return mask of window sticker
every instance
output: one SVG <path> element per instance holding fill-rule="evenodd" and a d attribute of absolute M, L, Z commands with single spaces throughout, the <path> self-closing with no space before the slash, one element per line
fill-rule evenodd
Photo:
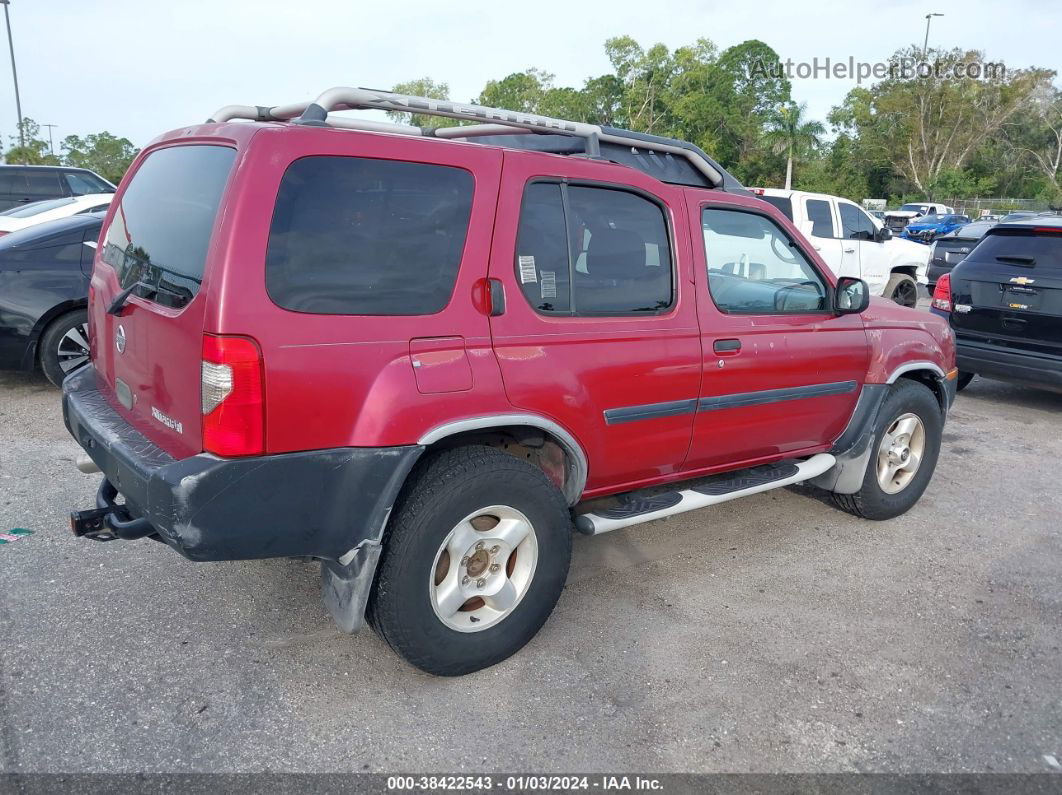
<path fill-rule="evenodd" d="M 542 299 L 553 298 L 557 298 L 556 275 L 555 271 L 542 271 L 541 276 L 540 290 Z"/>
<path fill-rule="evenodd" d="M 520 279 L 522 284 L 538 282 L 538 278 L 534 256 L 518 256 L 518 262 L 520 274 Z"/>

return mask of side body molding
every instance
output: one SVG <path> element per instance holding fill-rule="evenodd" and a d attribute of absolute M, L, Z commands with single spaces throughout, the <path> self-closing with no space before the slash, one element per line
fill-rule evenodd
<path fill-rule="evenodd" d="M 544 417 L 526 413 L 514 413 L 473 417 L 446 423 L 430 430 L 418 440 L 418 445 L 427 446 L 447 437 L 472 430 L 484 430 L 509 426 L 528 426 L 548 432 L 559 441 L 565 452 L 569 463 L 564 492 L 568 505 L 575 505 L 582 494 L 587 480 L 588 464 L 585 453 L 573 435 L 555 422 Z"/>

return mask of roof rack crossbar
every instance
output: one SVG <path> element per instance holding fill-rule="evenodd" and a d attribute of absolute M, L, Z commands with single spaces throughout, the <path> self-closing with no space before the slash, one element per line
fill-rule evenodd
<path fill-rule="evenodd" d="M 297 124 L 334 126 L 342 128 L 446 138 L 469 138 L 517 133 L 560 134 L 584 139 L 586 155 L 601 157 L 601 143 L 630 147 L 632 152 L 644 151 L 683 158 L 713 186 L 729 190 L 744 191 L 740 183 L 700 149 L 685 141 L 615 128 L 473 104 L 406 95 L 366 88 L 334 87 L 321 94 L 316 100 L 275 106 L 227 105 L 216 112 L 207 122 L 221 122 L 237 119 L 260 121 L 292 121 Z M 337 116 L 330 112 L 348 109 L 371 109 L 443 117 L 479 123 L 470 126 L 431 129 Z"/>

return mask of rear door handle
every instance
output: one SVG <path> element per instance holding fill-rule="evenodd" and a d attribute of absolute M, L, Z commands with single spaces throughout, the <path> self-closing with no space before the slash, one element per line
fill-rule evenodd
<path fill-rule="evenodd" d="M 741 350 L 741 341 L 738 339 L 721 339 L 714 342 L 713 349 L 715 353 L 735 353 Z"/>
<path fill-rule="evenodd" d="M 843 249 L 844 253 L 855 253 L 855 249 L 853 248 L 847 248 Z"/>

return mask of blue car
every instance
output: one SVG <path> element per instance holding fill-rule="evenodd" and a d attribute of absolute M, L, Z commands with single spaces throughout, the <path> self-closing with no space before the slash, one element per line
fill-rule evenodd
<path fill-rule="evenodd" d="M 930 214 L 913 220 L 907 225 L 901 236 L 917 242 L 929 243 L 939 236 L 950 233 L 971 222 L 970 217 L 955 214 L 943 215 Z"/>

